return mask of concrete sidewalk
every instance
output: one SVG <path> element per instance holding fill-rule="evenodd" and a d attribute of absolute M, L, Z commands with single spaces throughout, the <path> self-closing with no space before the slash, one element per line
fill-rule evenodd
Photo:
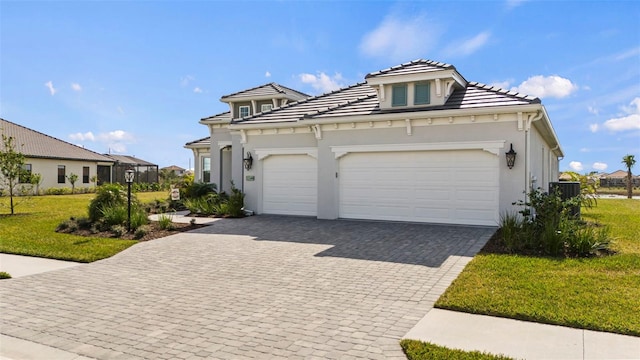
<path fill-rule="evenodd" d="M 81 265 L 82 263 L 35 257 L 0 253 L 0 270 L 9 273 L 14 278 L 45 272 L 77 266 Z"/>
<path fill-rule="evenodd" d="M 403 338 L 408 339 L 415 339 L 454 349 L 470 351 L 476 350 L 496 354 L 500 354 L 519 359 L 628 359 L 640 359 L 640 337 L 636 337 L 529 322 L 517 320 L 470 314 L 432 308 Z"/>

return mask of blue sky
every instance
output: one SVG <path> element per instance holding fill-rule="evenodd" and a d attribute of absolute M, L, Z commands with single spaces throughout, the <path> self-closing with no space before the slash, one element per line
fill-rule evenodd
<path fill-rule="evenodd" d="M 101 153 L 129 154 L 161 165 L 190 166 L 191 151 L 183 148 L 184 143 L 209 135 L 199 119 L 227 110 L 220 96 L 273 81 L 313 95 L 363 81 L 367 73 L 419 58 L 452 63 L 467 80 L 502 86 L 542 98 L 565 153 L 560 170 L 612 172 L 623 167 L 621 160 L 626 153 L 640 156 L 640 2 L 634 1 L 441 1 L 388 2 L 384 1 L 274 1 L 179 1 L 86 1 L 0 1 L 0 117 Z"/>

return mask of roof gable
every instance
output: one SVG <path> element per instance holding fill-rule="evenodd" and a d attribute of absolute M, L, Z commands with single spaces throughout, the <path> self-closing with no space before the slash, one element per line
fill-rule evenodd
<path fill-rule="evenodd" d="M 365 76 L 365 79 L 369 79 L 383 77 L 414 74 L 446 70 L 455 70 L 454 66 L 449 64 L 428 60 L 418 59 L 413 61 L 370 73 Z"/>
<path fill-rule="evenodd" d="M 11 122 L 4 119 L 0 119 L 0 131 L 6 135 L 14 138 L 19 151 L 27 157 L 34 158 L 48 158 L 57 159 L 80 160 L 107 162 L 112 163 L 113 160 L 105 156 L 95 152 L 39 132 Z"/>
<path fill-rule="evenodd" d="M 245 100 L 253 98 L 265 98 L 269 97 L 274 98 L 280 98 L 301 99 L 309 97 L 308 95 L 273 82 L 227 95 L 221 96 L 221 101 L 226 102 L 237 100 Z"/>

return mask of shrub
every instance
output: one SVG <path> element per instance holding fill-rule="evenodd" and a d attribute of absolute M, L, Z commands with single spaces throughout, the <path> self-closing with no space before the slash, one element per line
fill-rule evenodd
<path fill-rule="evenodd" d="M 202 197 L 208 194 L 216 193 L 217 189 L 216 184 L 210 183 L 194 182 L 181 188 L 181 198 L 189 199 L 190 198 L 197 198 Z"/>
<path fill-rule="evenodd" d="M 44 191 L 45 195 L 64 195 L 71 194 L 71 189 L 67 188 L 48 188 Z"/>
<path fill-rule="evenodd" d="M 133 206 L 132 204 L 131 215 L 131 227 L 132 229 L 136 229 L 141 226 L 148 224 L 149 220 L 148 219 L 147 213 L 144 209 L 139 206 Z"/>
<path fill-rule="evenodd" d="M 113 225 L 110 229 L 114 236 L 119 238 L 120 237 L 121 237 L 127 233 L 127 229 L 125 226 L 119 225 Z"/>
<path fill-rule="evenodd" d="M 72 218 L 64 221 L 57 226 L 55 230 L 57 232 L 73 232 L 77 230 L 78 230 L 78 225 L 76 221 Z"/>
<path fill-rule="evenodd" d="M 137 227 L 134 234 L 135 239 L 141 239 L 151 231 L 151 229 L 149 225 L 144 225 Z"/>
<path fill-rule="evenodd" d="M 232 182 L 232 192 L 230 196 L 229 195 L 227 214 L 232 217 L 242 217 L 244 214 L 243 210 L 244 206 L 244 200 L 245 194 L 240 190 L 236 188 Z"/>
<path fill-rule="evenodd" d="M 522 216 L 515 214 L 504 214 L 501 219 L 500 236 L 502 244 L 507 252 L 532 252 L 540 254 L 555 256 L 577 256 L 581 257 L 594 255 L 607 251 L 610 244 L 607 228 L 597 228 L 574 217 L 570 210 L 583 200 L 579 197 L 563 201 L 559 194 L 550 194 L 544 193 L 538 189 L 528 194 L 529 201 L 520 201 L 514 204 L 525 207 L 518 213 Z"/>
<path fill-rule="evenodd" d="M 96 195 L 91 201 L 89 205 L 89 219 L 92 221 L 98 221 L 102 216 L 103 209 L 110 207 L 127 204 L 127 194 L 120 184 L 106 184 L 98 187 L 96 190 Z M 132 201 L 134 197 L 132 194 Z"/>
<path fill-rule="evenodd" d="M 158 224 L 161 229 L 166 230 L 170 230 L 174 229 L 174 226 L 172 222 L 172 216 L 171 216 L 164 214 L 160 214 L 158 220 Z"/>
<path fill-rule="evenodd" d="M 101 218 L 102 222 L 108 226 L 117 225 L 121 225 L 126 224 L 128 215 L 128 210 L 126 205 L 110 205 L 112 206 L 101 207 Z"/>
<path fill-rule="evenodd" d="M 11 277 L 11 275 L 9 273 L 2 271 L 0 273 L 0 279 L 10 279 Z"/>

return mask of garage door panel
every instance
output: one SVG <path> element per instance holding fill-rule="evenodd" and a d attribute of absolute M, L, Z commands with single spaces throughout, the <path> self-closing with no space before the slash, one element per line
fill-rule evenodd
<path fill-rule="evenodd" d="M 498 194 L 498 164 L 496 156 L 480 150 L 466 150 L 462 151 L 428 151 L 373 153 L 351 153 L 343 157 L 340 162 L 339 190 L 340 194 L 339 211 L 340 217 L 347 218 L 452 223 L 486 225 L 495 225 L 497 218 Z"/>
<path fill-rule="evenodd" d="M 315 159 L 306 155 L 272 155 L 263 160 L 263 213 L 272 214 L 295 215 L 315 216 L 317 212 L 317 164 Z"/>

